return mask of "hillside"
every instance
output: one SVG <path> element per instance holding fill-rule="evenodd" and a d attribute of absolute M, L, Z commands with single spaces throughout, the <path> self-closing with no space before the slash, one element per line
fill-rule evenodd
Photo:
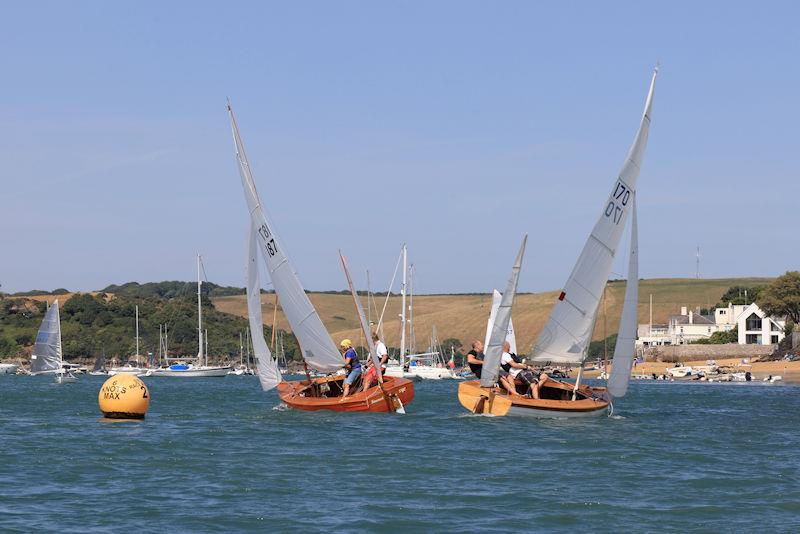
<path fill-rule="evenodd" d="M 457 338 L 465 344 L 476 338 L 483 340 L 491 301 L 490 294 L 480 295 L 420 295 L 414 297 L 414 325 L 418 350 L 426 349 L 433 325 L 437 328 L 440 339 Z M 640 324 L 649 321 L 649 298 L 653 297 L 653 323 L 665 323 L 670 315 L 678 313 L 682 305 L 692 308 L 706 308 L 715 305 L 728 288 L 735 285 L 754 286 L 769 283 L 770 278 L 738 278 L 734 279 L 654 279 L 640 281 L 638 314 Z M 544 293 L 520 294 L 515 300 L 513 316 L 520 353 L 527 353 L 541 330 L 558 295 L 558 290 Z M 309 296 L 335 341 L 348 336 L 356 342 L 362 338 L 351 296 L 342 294 L 310 293 Z M 615 281 L 608 284 L 606 307 L 607 311 L 606 332 L 610 334 L 616 332 L 625 292 L 625 281 Z M 400 310 L 400 296 L 391 296 L 385 316 L 386 345 L 398 346 L 400 325 L 398 317 Z M 219 311 L 246 317 L 246 301 L 243 295 L 211 298 Z M 274 296 L 265 294 L 262 299 L 264 323 L 272 324 Z M 603 339 L 604 333 L 602 313 L 595 328 L 594 339 Z M 372 321 L 376 322 L 385 297 L 376 297 L 378 312 L 372 311 Z M 277 319 L 278 328 L 290 330 L 279 308 Z M 366 308 L 366 297 L 362 297 L 362 305 Z"/>

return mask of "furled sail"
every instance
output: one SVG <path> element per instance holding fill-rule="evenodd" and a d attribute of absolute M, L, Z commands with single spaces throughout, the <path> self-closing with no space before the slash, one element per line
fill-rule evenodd
<path fill-rule="evenodd" d="M 654 90 L 657 73 L 657 68 L 653 74 L 639 129 L 624 165 L 598 220 L 587 241 L 551 313 L 550 317 L 533 348 L 532 360 L 579 364 L 585 359 L 603 289 L 607 281 L 632 202 L 648 136 Z"/>
<path fill-rule="evenodd" d="M 309 366 L 323 372 L 332 372 L 340 369 L 344 363 L 339 352 L 331 339 L 320 318 L 307 296 L 286 254 L 286 249 L 275 234 L 273 228 L 265 213 L 257 190 L 233 113 L 229 104 L 228 109 L 236 151 L 237 161 L 245 196 L 253 227 L 256 229 L 257 239 L 275 290 L 280 300 L 284 314 L 299 343 L 303 357 Z"/>
<path fill-rule="evenodd" d="M 612 370 L 607 384 L 609 393 L 615 397 L 623 397 L 627 391 L 633 359 L 635 355 L 635 345 L 637 333 L 638 283 L 638 236 L 636 202 L 634 195 L 632 204 L 630 253 L 627 282 L 622 314 L 613 359 Z"/>
<path fill-rule="evenodd" d="M 260 282 L 258 258 L 258 241 L 255 228 L 250 226 L 247 267 L 247 285 L 246 289 L 248 309 L 248 313 L 252 342 L 256 360 L 256 371 L 263 390 L 268 391 L 276 387 L 282 379 L 277 362 L 273 357 L 263 336 L 263 323 L 260 293 L 261 287 Z"/>
<path fill-rule="evenodd" d="M 491 387 L 497 382 L 503 345 L 506 339 L 508 328 L 510 321 L 513 302 L 516 291 L 527 239 L 527 234 L 523 239 L 517 256 L 505 291 L 502 296 L 492 328 L 491 334 L 486 348 L 480 383 L 481 387 Z"/>
<path fill-rule="evenodd" d="M 59 308 L 58 300 L 55 300 L 52 306 L 47 310 L 37 335 L 31 359 L 31 374 L 43 373 L 61 369 L 63 360 L 62 351 Z"/>
<path fill-rule="evenodd" d="M 502 297 L 502 294 L 497 289 L 493 289 L 493 294 L 492 305 L 489 318 L 487 322 L 487 326 L 484 344 L 484 347 L 488 347 L 491 332 Z M 516 342 L 513 324 L 513 320 L 509 318 L 506 340 L 510 345 L 510 349 L 512 353 L 516 354 L 517 350 Z"/>

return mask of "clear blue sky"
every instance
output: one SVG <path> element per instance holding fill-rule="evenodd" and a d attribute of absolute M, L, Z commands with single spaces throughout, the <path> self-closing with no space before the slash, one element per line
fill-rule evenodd
<path fill-rule="evenodd" d="M 119 282 L 193 278 L 195 251 L 203 252 L 210 281 L 243 286 L 247 219 L 225 111 L 225 97 L 232 99 L 260 191 L 307 289 L 345 288 L 336 250 L 342 247 L 361 287 L 368 267 L 378 288 L 387 286 L 402 241 L 408 241 L 420 292 L 486 291 L 505 284 L 522 233 L 531 234 L 520 290 L 556 289 L 564 282 L 615 178 L 637 128 L 653 64 L 661 62 L 650 140 L 639 184 L 641 277 L 693 277 L 695 246 L 702 245 L 702 276 L 774 275 L 799 267 L 798 105 L 800 38 L 797 3 L 647 2 L 317 2 L 6 2 L 0 22 L 0 178 L 2 186 L 0 283 L 5 291 L 63 287 L 81 291 Z"/>

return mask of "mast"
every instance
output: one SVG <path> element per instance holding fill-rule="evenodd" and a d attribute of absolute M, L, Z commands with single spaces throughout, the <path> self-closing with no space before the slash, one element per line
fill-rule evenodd
<path fill-rule="evenodd" d="M 403 265 L 401 291 L 401 327 L 400 350 L 400 357 L 401 367 L 404 367 L 405 362 L 406 344 L 406 289 L 408 265 L 407 264 L 407 246 L 404 242 L 402 249 L 402 259 Z"/>
<path fill-rule="evenodd" d="M 271 343 L 273 352 L 275 352 L 276 346 L 276 332 L 277 310 L 279 302 L 277 291 L 275 294 L 272 326 L 272 330 Z"/>
<path fill-rule="evenodd" d="M 243 352 L 243 337 L 241 332 L 239 332 L 240 348 L 240 365 L 244 365 Z"/>
<path fill-rule="evenodd" d="M 138 305 L 136 305 L 135 308 L 135 312 L 136 334 L 136 356 L 138 362 L 139 352 L 139 314 Z M 59 328 L 60 330 L 60 326 L 59 324 Z"/>
<path fill-rule="evenodd" d="M 205 360 L 205 365 L 207 365 L 208 351 L 208 342 L 207 329 L 205 329 L 204 332 L 205 352 L 204 356 Z"/>
<path fill-rule="evenodd" d="M 198 253 L 197 258 L 197 293 L 198 315 L 198 365 L 203 365 L 204 352 L 202 320 L 201 290 L 200 264 L 201 260 L 201 256 Z"/>
<path fill-rule="evenodd" d="M 413 325 L 413 275 L 414 267 L 412 263 L 409 267 L 409 335 L 410 339 L 409 348 L 411 353 L 416 353 L 416 342 L 414 330 Z"/>

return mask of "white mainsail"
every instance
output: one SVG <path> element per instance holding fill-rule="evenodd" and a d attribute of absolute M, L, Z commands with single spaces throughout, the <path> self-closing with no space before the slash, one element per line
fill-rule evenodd
<path fill-rule="evenodd" d="M 37 335 L 31 359 L 31 374 L 38 374 L 60 370 L 62 366 L 63 358 L 61 338 L 59 305 L 57 299 L 53 304 L 46 312 Z"/>
<path fill-rule="evenodd" d="M 492 305 L 489 318 L 487 322 L 487 326 L 484 344 L 484 347 L 488 347 L 493 325 L 495 321 L 498 309 L 502 299 L 502 294 L 497 289 L 493 289 L 493 294 Z M 513 324 L 513 320 L 509 318 L 506 340 L 510 345 L 510 349 L 512 353 L 516 354 L 517 350 L 515 334 Z"/>
<path fill-rule="evenodd" d="M 638 285 L 638 235 L 636 201 L 634 196 L 632 203 L 631 234 L 630 241 L 630 253 L 627 282 L 622 314 L 612 364 L 612 370 L 607 384 L 609 393 L 615 397 L 623 397 L 627 391 L 633 359 L 635 354 L 635 345 L 637 333 Z"/>
<path fill-rule="evenodd" d="M 652 103 L 657 72 L 657 67 L 653 73 L 640 126 L 625 163 L 599 218 L 586 243 L 552 311 L 549 319 L 533 348 L 532 360 L 579 364 L 585 359 L 603 289 L 608 279 L 636 189 L 636 185 L 648 136 Z"/>
<path fill-rule="evenodd" d="M 511 275 L 497 311 L 496 318 L 493 324 L 492 331 L 485 352 L 484 362 L 482 367 L 480 383 L 481 387 L 491 387 L 497 382 L 503 345 L 506 339 L 508 327 L 511 317 L 512 307 L 526 245 L 527 235 L 525 235 L 513 266 Z"/>
<path fill-rule="evenodd" d="M 309 366 L 323 372 L 333 372 L 343 367 L 343 360 L 321 320 L 305 292 L 285 252 L 285 248 L 276 235 L 265 213 L 257 190 L 233 113 L 229 104 L 228 109 L 236 151 L 238 166 L 246 200 L 251 219 L 274 289 L 280 300 L 284 314 L 299 343 L 303 357 Z"/>
<path fill-rule="evenodd" d="M 246 291 L 247 295 L 248 313 L 252 342 L 256 360 L 256 372 L 263 390 L 268 391 L 274 388 L 282 379 L 277 363 L 273 357 L 263 336 L 263 323 L 260 293 L 261 288 L 260 281 L 258 259 L 258 240 L 256 236 L 256 231 L 251 225 L 250 229 L 247 266 L 247 284 Z"/>

